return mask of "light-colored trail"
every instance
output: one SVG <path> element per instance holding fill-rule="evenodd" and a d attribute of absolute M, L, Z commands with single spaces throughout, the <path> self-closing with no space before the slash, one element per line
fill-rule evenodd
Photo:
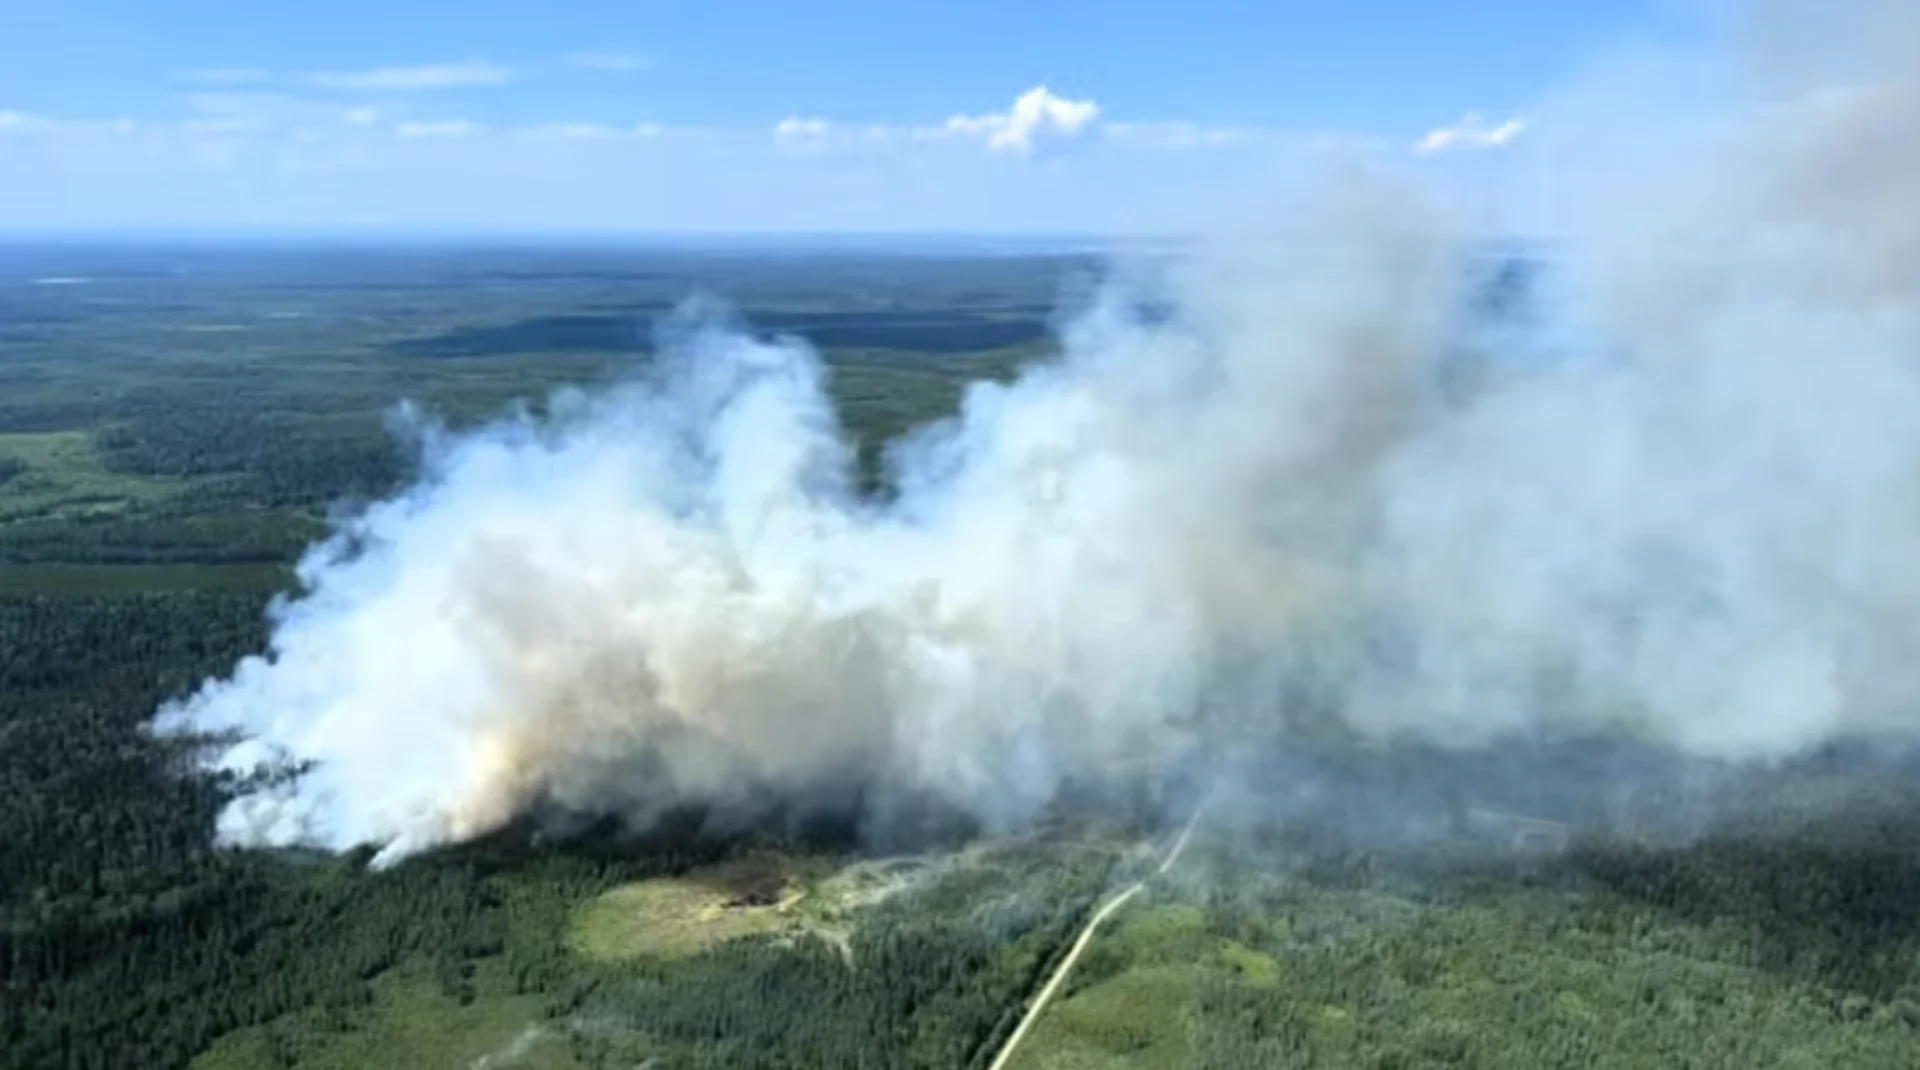
<path fill-rule="evenodd" d="M 1101 924 L 1147 887 L 1145 878 L 1119 891 L 1094 913 L 1083 927 L 1069 950 L 1030 1005 L 1019 1023 L 989 1066 L 989 1070 L 1005 1070 L 1021 1042 L 1042 1014 L 1092 940 Z M 1163 875 L 1171 869 L 1185 849 L 1205 809 L 1204 801 L 1196 809 L 1153 875 Z"/>
<path fill-rule="evenodd" d="M 1163 861 L 1156 871 L 1156 875 L 1165 874 L 1170 870 L 1185 849 L 1206 807 L 1204 800 L 1195 810 Z"/>

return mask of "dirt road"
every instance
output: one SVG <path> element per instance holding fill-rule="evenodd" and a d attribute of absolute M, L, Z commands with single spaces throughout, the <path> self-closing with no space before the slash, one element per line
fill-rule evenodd
<path fill-rule="evenodd" d="M 1089 945 L 1101 924 L 1147 887 L 1145 878 L 1118 892 L 1094 913 L 1083 927 L 1071 947 L 1028 1008 L 1018 1025 L 989 1066 L 989 1070 L 1005 1070 L 1021 1042 L 1038 1019 Z M 1170 870 L 1185 849 L 1205 809 L 1205 802 L 1198 806 L 1153 875 L 1162 875 Z"/>

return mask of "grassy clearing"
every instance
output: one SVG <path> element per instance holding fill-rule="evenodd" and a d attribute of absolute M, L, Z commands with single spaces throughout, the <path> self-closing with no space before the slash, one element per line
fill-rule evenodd
<path fill-rule="evenodd" d="M 29 518 L 78 519 L 89 516 L 122 512 L 130 505 L 158 500 L 178 489 L 178 482 L 117 474 L 103 467 L 91 433 L 86 431 L 0 432 L 0 457 L 24 463 L 24 470 L 0 487 L 0 523 Z"/>
<path fill-rule="evenodd" d="M 757 935 L 801 932 L 809 927 L 809 916 L 797 909 L 817 871 L 810 865 L 767 852 L 677 877 L 643 880 L 609 890 L 580 908 L 568 933 L 568 945 L 581 956 L 600 962 L 644 957 L 677 958 L 689 956 L 726 941 Z"/>
<path fill-rule="evenodd" d="M 799 859 L 766 852 L 682 876 L 644 880 L 611 889 L 579 908 L 568 933 L 568 946 L 587 959 L 604 962 L 646 957 L 684 958 L 731 940 L 762 935 L 821 938 L 845 951 L 859 912 L 916 883 L 928 870 L 928 863 L 912 858 L 857 862 L 840 868 L 825 859 Z"/>
<path fill-rule="evenodd" d="M 789 930 L 795 921 L 782 906 L 728 907 L 728 894 L 705 883 L 687 878 L 669 878 L 639 882 L 610 890 L 583 907 L 569 935 L 569 945 L 583 957 L 603 962 L 642 957 L 678 958 L 691 955 L 728 940 Z"/>
<path fill-rule="evenodd" d="M 578 1070 L 564 1033 L 540 1022 L 543 1000 L 538 996 L 484 997 L 465 1004 L 441 991 L 424 962 L 413 961 L 382 974 L 371 983 L 373 1005 L 351 1012 L 352 1029 L 344 1033 L 298 1017 L 229 1033 L 192 1063 L 193 1070 L 259 1070 L 284 1065 L 280 1056 L 293 1053 L 303 1070 L 362 1070 L 369 1067 L 404 1067 L 410 1070 Z M 481 978 L 481 989 L 494 987 Z"/>

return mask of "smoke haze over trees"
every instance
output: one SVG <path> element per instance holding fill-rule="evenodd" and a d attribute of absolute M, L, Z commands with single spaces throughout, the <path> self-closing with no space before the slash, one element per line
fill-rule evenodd
<path fill-rule="evenodd" d="M 659 361 L 642 382 L 554 399 L 548 413 L 454 435 L 417 423 L 426 476 L 403 494 L 359 512 L 301 565 L 307 593 L 278 607 L 272 651 L 160 711 L 162 732 L 239 733 L 224 768 L 311 762 L 310 772 L 235 800 L 220 823 L 229 843 L 384 845 L 383 860 L 484 833 L 537 806 L 647 820 L 661 806 L 858 781 L 937 796 L 1000 825 L 1019 822 L 1069 780 L 1230 731 L 1273 732 L 1297 715 L 1274 697 L 1301 672 L 1316 679 L 1335 719 L 1361 734 L 1472 746 L 1543 734 L 1621 733 L 1702 757 L 1767 761 L 1802 755 L 1844 738 L 1912 734 L 1920 599 L 1903 565 L 1920 552 L 1920 382 L 1912 276 L 1920 90 L 1878 42 L 1909 40 L 1915 20 L 1890 9 L 1874 37 L 1813 36 L 1853 57 L 1842 82 L 1809 51 L 1749 50 L 1693 145 L 1650 174 L 1579 174 L 1533 326 L 1500 332 L 1463 327 L 1467 267 L 1478 241 L 1412 180 L 1372 164 L 1332 164 L 1252 227 L 1152 271 L 1123 269 L 1062 328 L 1058 356 L 968 393 L 959 415 L 895 444 L 891 501 L 863 497 L 814 352 L 795 339 L 761 337 L 704 301 L 662 322 Z"/>

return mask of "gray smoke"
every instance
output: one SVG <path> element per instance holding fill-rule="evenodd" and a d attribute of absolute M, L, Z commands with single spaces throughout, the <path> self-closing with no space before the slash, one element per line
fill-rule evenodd
<path fill-rule="evenodd" d="M 537 806 L 645 817 L 660 805 L 856 781 L 902 785 L 996 822 L 1019 822 L 1071 780 L 1239 737 L 1272 742 L 1320 717 L 1350 732 L 1466 748 L 1520 736 L 1615 733 L 1694 755 L 1743 761 L 1791 758 L 1845 737 L 1907 736 L 1920 726 L 1920 367 L 1920 90 L 1905 74 L 1918 19 L 1890 8 L 1847 33 L 1758 34 L 1708 122 L 1660 172 L 1553 174 L 1559 229 L 1530 325 L 1490 330 L 1463 313 L 1479 246 L 1409 180 L 1376 167 L 1340 170 L 1289 206 L 1272 232 L 1215 242 L 1162 272 L 1126 272 L 1062 334 L 1058 355 L 1007 385 L 977 384 L 956 417 L 895 446 L 896 503 L 861 500 L 816 356 L 796 341 L 760 341 L 702 305 L 667 323 L 658 374 L 610 394 L 561 396 L 546 419 L 515 418 L 467 435 L 424 430 L 428 476 L 404 494 L 358 514 L 302 562 L 303 595 L 277 606 L 272 650 L 159 712 L 162 732 L 239 732 L 224 768 L 311 762 L 309 772 L 238 797 L 221 817 L 220 836 L 236 844 L 382 845 L 381 861 L 484 833 Z"/>

